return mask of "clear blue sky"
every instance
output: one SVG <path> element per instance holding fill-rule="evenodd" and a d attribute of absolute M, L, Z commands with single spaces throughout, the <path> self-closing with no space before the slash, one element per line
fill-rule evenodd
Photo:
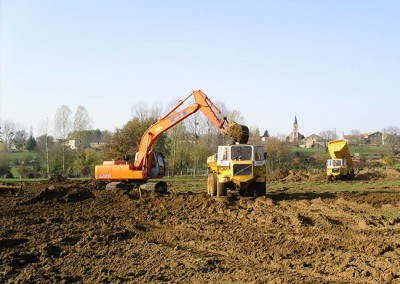
<path fill-rule="evenodd" d="M 131 117 L 131 107 L 141 100 L 151 105 L 154 101 L 169 102 L 187 97 L 193 89 L 201 89 L 214 101 L 224 102 L 229 109 L 239 109 L 250 127 L 259 127 L 262 132 L 267 129 L 271 135 L 291 133 L 295 114 L 298 119 L 300 132 L 305 135 L 333 129 L 347 133 L 354 129 L 364 132 L 379 131 L 388 126 L 400 126 L 399 110 L 400 104 L 400 1 L 369 1 L 365 0 L 327 1 L 322 0 L 262 1 L 160 1 L 38 0 L 0 0 L 0 116 L 2 120 L 10 120 L 25 125 L 27 132 L 32 125 L 35 136 L 48 117 L 52 120 L 57 109 L 64 104 L 75 110 L 78 105 L 83 105 L 89 112 L 95 128 L 113 130 L 124 125 Z"/>

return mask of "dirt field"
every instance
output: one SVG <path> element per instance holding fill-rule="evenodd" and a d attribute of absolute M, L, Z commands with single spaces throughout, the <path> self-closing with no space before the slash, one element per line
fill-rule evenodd
<path fill-rule="evenodd" d="M 161 195 L 145 191 L 140 199 L 137 191 L 127 192 L 120 190 L 106 191 L 94 181 L 79 182 L 70 181 L 23 184 L 22 190 L 9 188 L 3 184 L 0 193 L 0 283 L 267 283 L 400 283 L 400 185 L 398 171 L 384 173 L 360 172 L 355 181 L 327 183 L 320 174 L 289 173 L 270 182 L 266 197 L 246 198 L 229 191 L 229 197 L 213 198 L 206 196 L 206 178 L 169 181 L 170 195 Z"/>

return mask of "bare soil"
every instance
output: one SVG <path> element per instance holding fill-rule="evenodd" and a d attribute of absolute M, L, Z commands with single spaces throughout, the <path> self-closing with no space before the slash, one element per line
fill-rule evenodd
<path fill-rule="evenodd" d="M 256 198 L 241 197 L 235 192 L 229 192 L 228 197 L 218 198 L 206 196 L 206 180 L 197 184 L 181 182 L 168 182 L 170 193 L 165 195 L 144 191 L 140 197 L 138 191 L 104 190 L 104 185 L 93 181 L 52 180 L 47 182 L 26 183 L 13 188 L 4 184 L 0 186 L 0 283 L 260 283 L 400 283 L 400 186 L 398 172 L 382 173 L 365 172 L 359 174 L 358 179 L 350 183 L 338 182 L 332 191 L 316 191 L 311 181 L 308 187 L 295 181 L 294 177 L 303 176 L 300 180 L 317 181 L 320 187 L 327 186 L 325 181 L 318 181 L 319 173 L 309 174 L 292 172 L 282 176 L 274 190 L 268 190 L 267 196 Z M 345 185 L 352 189 L 345 191 L 335 190 Z"/>

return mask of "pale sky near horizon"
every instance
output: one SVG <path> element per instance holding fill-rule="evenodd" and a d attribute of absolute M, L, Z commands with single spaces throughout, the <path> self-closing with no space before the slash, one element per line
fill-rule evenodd
<path fill-rule="evenodd" d="M 358 130 L 362 132 L 380 131 L 387 126 L 400 126 L 398 114 L 400 102 L 400 1 L 370 1 L 366 0 L 328 1 L 321 0 L 275 1 L 172 1 L 18 0 L 0 0 L 0 118 L 23 125 L 26 131 L 33 127 L 35 136 L 40 135 L 47 118 L 53 120 L 56 110 L 62 105 L 68 105 L 73 112 L 79 104 L 88 109 L 94 128 L 113 130 L 122 127 L 131 117 L 131 107 L 141 101 L 150 105 L 156 101 L 165 104 L 187 97 L 194 89 L 202 89 L 213 102 L 223 102 L 230 110 L 237 109 L 242 113 L 248 126 L 268 130 L 271 135 L 291 133 L 295 114 L 298 120 L 300 133 L 306 136 L 326 130 L 336 130 L 338 134 Z"/>

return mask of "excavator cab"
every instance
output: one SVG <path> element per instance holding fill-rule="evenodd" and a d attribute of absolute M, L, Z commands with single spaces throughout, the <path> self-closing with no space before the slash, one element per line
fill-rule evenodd
<path fill-rule="evenodd" d="M 147 160 L 149 165 L 150 165 L 148 173 L 148 178 L 161 178 L 165 176 L 166 170 L 166 165 L 164 155 L 160 152 L 150 152 L 148 155 Z M 135 162 L 138 155 L 138 153 L 136 153 L 135 158 Z"/>
<path fill-rule="evenodd" d="M 150 178 L 161 178 L 165 176 L 166 169 L 165 165 L 165 161 L 164 156 L 161 152 L 150 152 L 151 157 L 150 162 L 151 160 L 151 165 L 149 175 Z"/>

